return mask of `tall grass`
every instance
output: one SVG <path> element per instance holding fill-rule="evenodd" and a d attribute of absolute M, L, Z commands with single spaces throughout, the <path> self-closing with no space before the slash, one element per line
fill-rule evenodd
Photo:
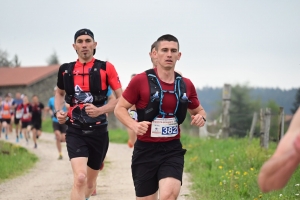
<path fill-rule="evenodd" d="M 274 143 L 270 143 L 270 150 L 265 150 L 260 148 L 258 139 L 254 139 L 251 143 L 246 139 L 233 139 L 231 138 L 224 140 L 211 139 L 205 140 L 183 134 L 181 140 L 187 151 L 185 158 L 185 170 L 191 174 L 193 195 L 194 199 L 221 200 L 261 199 L 300 199 L 299 193 L 300 172 L 297 171 L 286 187 L 282 190 L 265 194 L 261 193 L 258 187 L 257 180 L 257 176 L 262 165 L 271 155 L 276 147 Z"/>
<path fill-rule="evenodd" d="M 7 179 L 15 177 L 25 172 L 30 168 L 37 162 L 38 158 L 33 154 L 28 152 L 25 148 L 14 145 L 13 144 L 0 141 L 0 183 Z"/>

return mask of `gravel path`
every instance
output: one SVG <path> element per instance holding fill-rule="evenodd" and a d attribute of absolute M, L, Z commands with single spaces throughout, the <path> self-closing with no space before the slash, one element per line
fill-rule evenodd
<path fill-rule="evenodd" d="M 33 143 L 31 140 L 27 146 L 25 140 L 21 140 L 18 144 L 27 148 L 31 152 L 35 153 L 39 158 L 39 162 L 24 175 L 0 184 L 0 200 L 8 199 L 13 200 L 68 200 L 73 180 L 71 166 L 67 154 L 65 143 L 63 143 L 63 160 L 57 160 L 58 154 L 56 149 L 54 135 L 43 133 L 41 137 L 38 141 L 38 149 L 33 149 Z M 110 143 L 110 146 L 107 155 L 104 169 L 99 174 L 97 181 L 97 195 L 90 198 L 90 200 L 131 200 L 135 199 L 135 196 L 130 166 L 132 151 L 124 144 L 120 144 Z M 188 185 L 189 185 L 187 176 L 184 173 L 184 180 L 180 195 L 179 200 L 186 200 L 189 195 Z M 15 143 L 14 137 L 10 134 L 9 142 Z M 2 134 L 1 141 L 4 138 Z"/>

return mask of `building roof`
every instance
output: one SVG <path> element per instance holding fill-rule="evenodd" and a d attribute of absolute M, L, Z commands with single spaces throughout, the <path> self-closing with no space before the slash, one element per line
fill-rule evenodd
<path fill-rule="evenodd" d="M 4 67 L 0 68 L 0 86 L 4 87 L 5 86 L 20 86 L 29 85 L 33 84 L 58 72 L 59 66 L 61 65 L 50 65 L 52 66 L 47 66 L 27 67 L 13 67 L 15 68 Z"/>

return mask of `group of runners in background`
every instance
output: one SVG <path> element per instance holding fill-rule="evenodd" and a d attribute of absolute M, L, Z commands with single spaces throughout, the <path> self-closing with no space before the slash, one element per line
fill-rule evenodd
<path fill-rule="evenodd" d="M 15 94 L 15 98 L 13 98 L 11 93 L 5 94 L 4 98 L 0 97 L 0 131 L 4 134 L 6 139 L 12 137 L 13 129 L 13 125 L 16 129 L 14 130 L 17 144 L 23 136 L 28 144 L 30 136 L 30 130 L 32 133 L 32 137 L 34 144 L 34 148 L 37 148 L 37 139 L 41 135 L 42 119 L 43 114 L 44 110 L 44 106 L 39 100 L 37 95 L 32 96 L 30 101 L 28 96 L 24 95 L 20 95 L 22 94 L 18 92 Z"/>
<path fill-rule="evenodd" d="M 42 122 L 48 112 L 51 116 L 56 140 L 56 144 L 59 154 L 59 159 L 62 159 L 61 148 L 61 142 L 65 142 L 65 135 L 67 126 L 59 124 L 57 120 L 53 115 L 54 103 L 54 97 L 49 98 L 48 106 L 44 106 L 44 104 L 40 102 L 38 96 L 34 94 L 31 98 L 19 92 L 16 92 L 14 99 L 11 93 L 6 94 L 4 97 L 0 97 L 0 128 L 1 132 L 0 137 L 4 136 L 7 141 L 11 137 L 15 136 L 17 144 L 23 137 L 28 145 L 29 141 L 31 137 L 35 148 L 37 148 L 37 139 L 41 136 L 42 130 Z M 64 107 L 65 111 L 68 108 Z"/>

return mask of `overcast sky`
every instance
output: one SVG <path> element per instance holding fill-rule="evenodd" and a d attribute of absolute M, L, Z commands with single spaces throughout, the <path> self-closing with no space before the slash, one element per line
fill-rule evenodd
<path fill-rule="evenodd" d="M 141 72 L 151 67 L 151 63 L 149 57 L 150 45 L 160 36 L 167 33 L 172 34 L 179 39 L 182 56 L 176 67 L 186 77 L 190 78 L 196 87 L 201 88 L 205 86 L 221 87 L 224 83 L 237 84 L 247 83 L 254 87 L 278 87 L 283 89 L 300 88 L 300 0 L 281 1 L 277 0 L 218 0 L 214 1 L 192 0 L 128 0 L 124 1 L 120 0 L 99 1 L 95 0 L 53 0 L 49 1 L 35 0 L 16 0 L 10 1 L 0 0 L 0 48 L 7 51 L 11 59 L 15 53 L 19 56 L 22 66 L 41 66 L 47 64 L 46 60 L 55 50 L 61 63 L 74 61 L 78 57 L 72 47 L 75 32 L 82 28 L 88 28 L 92 30 L 98 43 L 97 50 L 95 57 L 102 60 L 108 59 L 117 69 L 123 86 L 127 86 L 131 74 Z"/>

